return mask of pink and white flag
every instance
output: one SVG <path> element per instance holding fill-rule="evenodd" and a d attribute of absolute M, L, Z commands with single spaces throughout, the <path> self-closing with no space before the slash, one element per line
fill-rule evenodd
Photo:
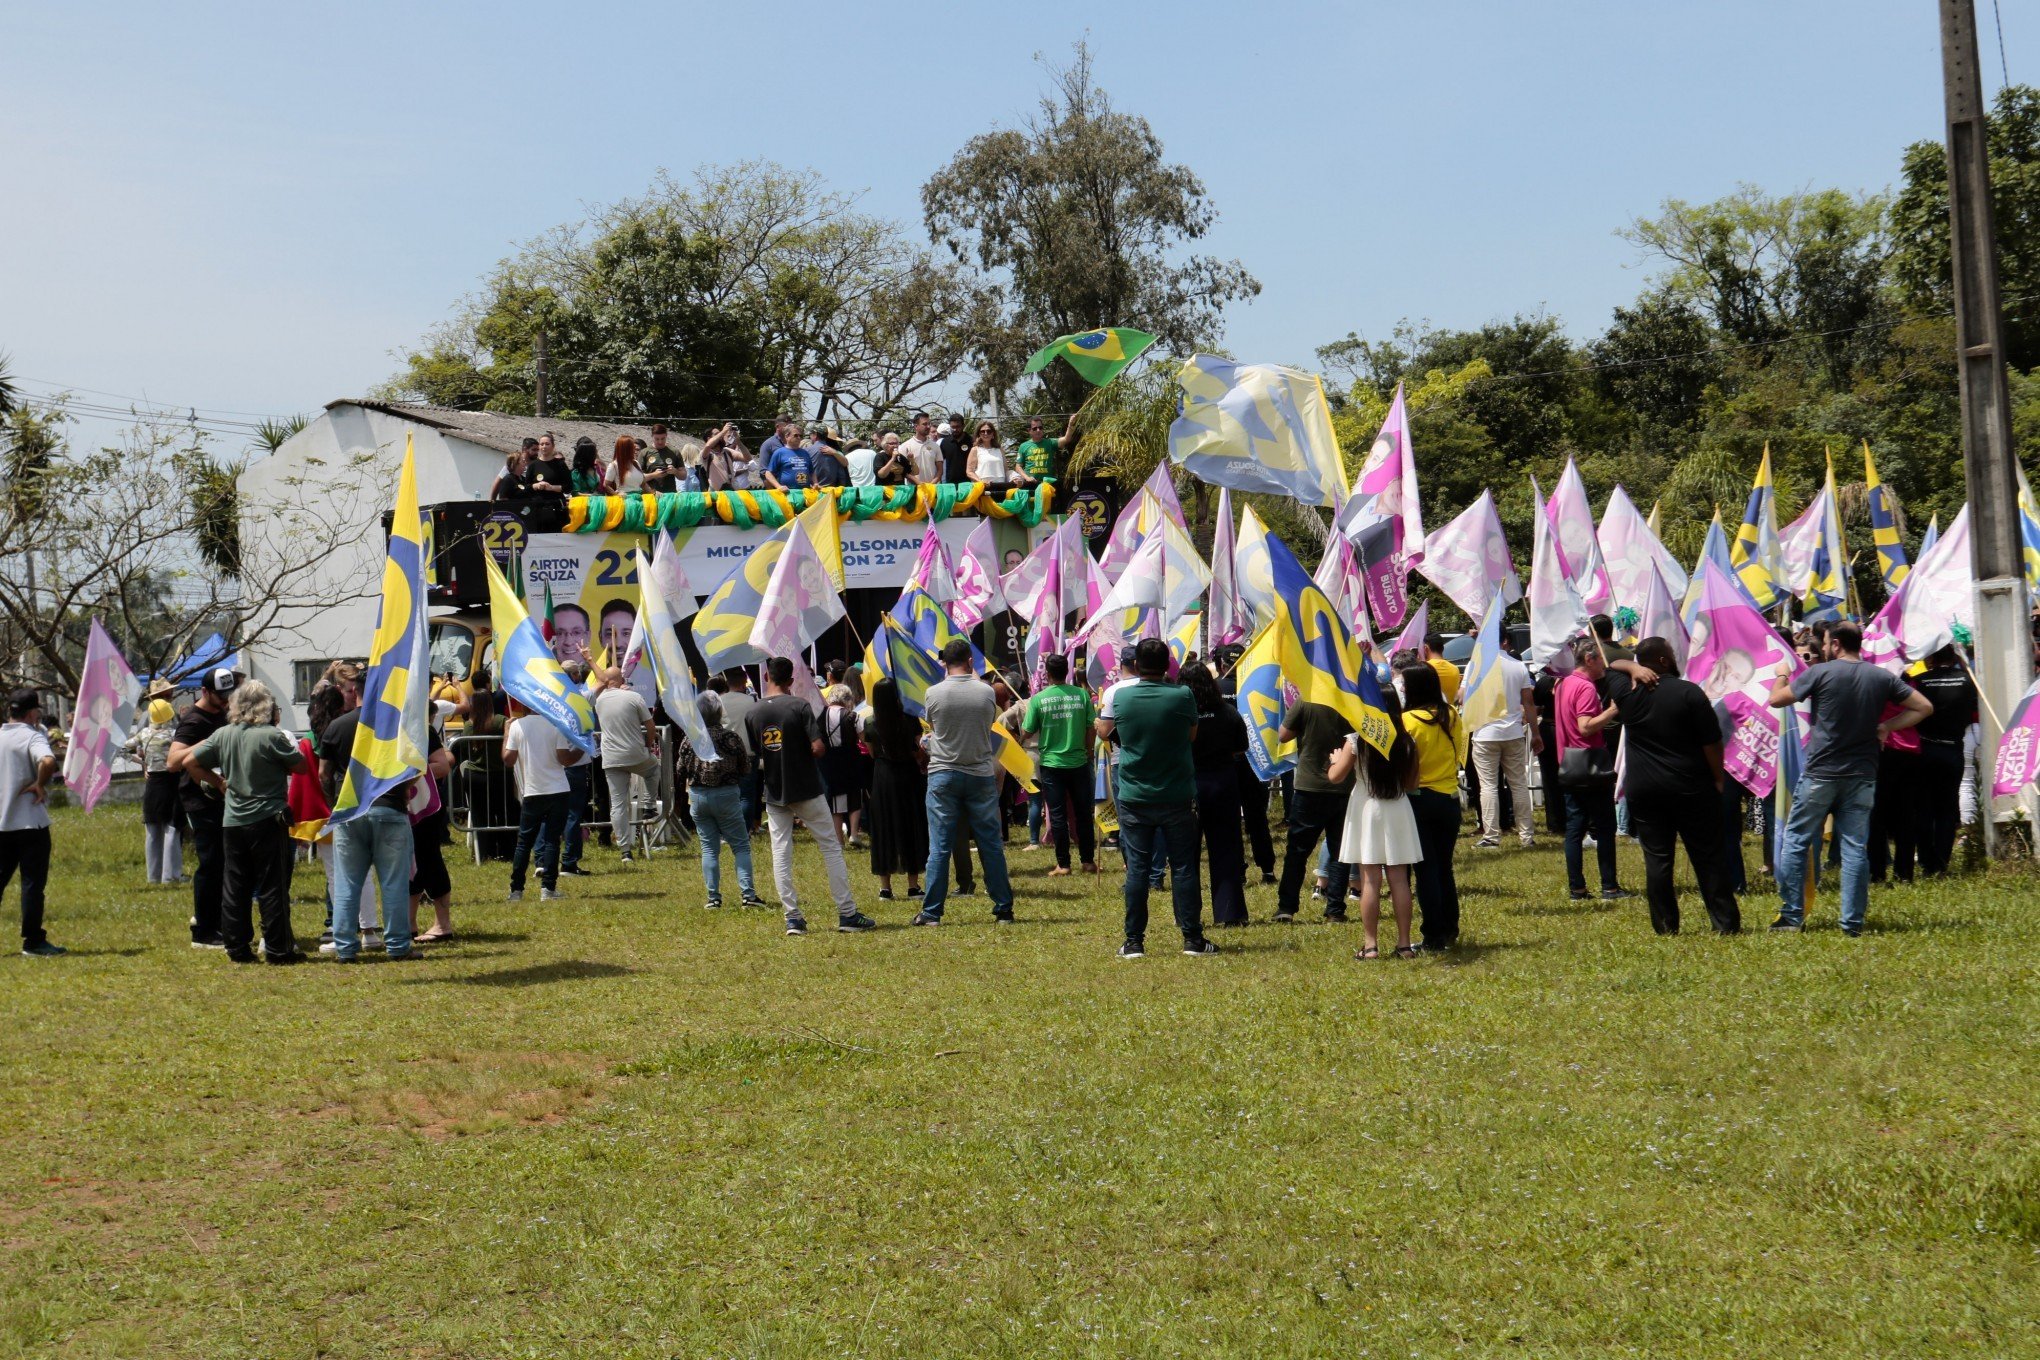
<path fill-rule="evenodd" d="M 1217 506 L 1217 522 L 1212 546 L 1211 575 L 1205 622 L 1208 648 L 1214 649 L 1247 640 L 1253 631 L 1250 611 L 1239 593 L 1235 537 L 1229 488 L 1220 488 Z"/>
<path fill-rule="evenodd" d="M 1750 601 L 1733 576 L 1712 559 L 1703 559 L 1698 573 L 1688 678 L 1699 685 L 1710 701 L 1725 706 L 1735 723 L 1724 753 L 1724 765 L 1737 781 L 1759 796 L 1767 796 L 1776 783 L 1782 727 L 1768 700 L 1773 682 L 1781 667 L 1792 677 L 1805 669 L 1794 651 Z"/>
<path fill-rule="evenodd" d="M 1531 634 L 1530 650 L 1524 659 L 1563 671 L 1572 668 L 1568 646 L 1573 638 L 1590 629 L 1590 615 L 1567 569 L 1558 541 L 1558 532 L 1548 511 L 1533 515 L 1533 556 L 1527 604 Z M 1532 480 L 1534 504 L 1545 504 L 1533 476 Z"/>
<path fill-rule="evenodd" d="M 1491 491 L 1484 489 L 1480 497 L 1456 518 L 1428 536 L 1418 570 L 1472 619 L 1481 619 L 1499 589 L 1505 606 L 1522 598 L 1522 588 Z"/>
<path fill-rule="evenodd" d="M 1086 636 L 1108 617 L 1135 608 L 1153 610 L 1157 638 L 1164 620 L 1174 620 L 1189 610 L 1210 583 L 1210 569 L 1200 558 L 1183 527 L 1173 520 L 1164 520 L 1145 538 L 1136 554 L 1078 633 Z"/>
<path fill-rule="evenodd" d="M 1662 576 L 1669 594 L 1683 597 L 1688 576 L 1656 536 L 1620 484 L 1611 493 L 1596 536 L 1611 594 L 1610 609 L 1624 607 L 1641 611 L 1652 578 Z"/>
<path fill-rule="evenodd" d="M 1570 458 L 1545 509 L 1557 533 L 1557 544 L 1564 568 L 1574 584 L 1589 614 L 1610 611 L 1611 591 L 1588 495 L 1575 461 Z"/>
<path fill-rule="evenodd" d="M 1670 590 L 1666 581 L 1659 573 L 1651 572 L 1644 600 L 1639 612 L 1638 638 L 1662 637 L 1669 643 L 1682 671 L 1687 667 L 1690 651 L 1690 639 L 1681 615 L 1679 600 Z"/>
<path fill-rule="evenodd" d="M 958 628 L 967 633 L 986 620 L 1008 608 L 998 572 L 997 548 L 990 520 L 981 520 L 966 539 L 961 557 L 955 564 L 954 577 L 955 597 L 946 607 Z"/>
<path fill-rule="evenodd" d="M 752 628 L 749 643 L 769 656 L 795 657 L 798 668 L 798 653 L 845 616 L 845 608 L 818 549 L 797 524 L 773 569 Z"/>
<path fill-rule="evenodd" d="M 1109 579 L 1116 582 L 1149 531 L 1165 519 L 1184 524 L 1183 510 L 1173 483 L 1173 464 L 1165 458 L 1155 469 L 1131 502 L 1123 507 L 1099 559 L 1101 568 Z"/>
<path fill-rule="evenodd" d="M 1356 553 L 1351 543 L 1335 532 L 1328 540 L 1313 579 L 1332 604 L 1339 608 L 1342 618 L 1347 622 L 1355 640 L 1373 646 L 1374 636 L 1370 620 L 1366 581 Z"/>
<path fill-rule="evenodd" d="M 1367 603 L 1375 623 L 1384 629 L 1401 625 L 1408 611 L 1407 573 L 1425 559 L 1426 540 L 1403 387 L 1398 384 L 1392 403 L 1345 505 L 1340 510 L 1335 523 L 1339 534 L 1356 547 Z"/>
<path fill-rule="evenodd" d="M 949 606 L 959 598 L 957 571 L 946 546 L 937 531 L 936 522 L 931 518 L 926 525 L 916 562 L 907 584 L 918 587 L 937 603 Z M 978 526 L 989 530 L 989 521 L 984 521 Z"/>
<path fill-rule="evenodd" d="M 2001 797 L 2018 795 L 2040 779 L 2040 678 L 2036 678 L 2014 708 L 1999 743 L 1994 766 L 1992 795 Z"/>
<path fill-rule="evenodd" d="M 138 680 L 96 617 L 91 621 L 76 701 L 76 710 L 62 771 L 65 784 L 75 794 L 84 810 L 91 811 L 111 785 L 113 760 L 133 723 L 141 690 Z"/>
<path fill-rule="evenodd" d="M 1390 649 L 1390 658 L 1402 651 L 1420 651 L 1429 628 L 1428 599 L 1419 604 L 1406 625 Z"/>
<path fill-rule="evenodd" d="M 1083 517 L 1079 513 L 1065 517 L 1053 534 L 1041 541 L 1012 571 L 997 579 L 1003 606 L 1031 622 L 1053 611 L 1088 610 L 1085 589 L 1092 561 L 1085 544 Z M 1052 593 L 1049 564 L 1052 559 L 1057 565 Z"/>

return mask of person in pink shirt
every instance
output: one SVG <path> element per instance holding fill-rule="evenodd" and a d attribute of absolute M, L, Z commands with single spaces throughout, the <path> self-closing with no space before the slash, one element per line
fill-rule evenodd
<path fill-rule="evenodd" d="M 1565 857 L 1571 900 L 1588 900 L 1591 895 L 1586 884 L 1583 859 L 1586 835 L 1594 836 L 1603 900 L 1616 900 L 1631 896 L 1618 885 L 1613 755 L 1602 733 L 1616 718 L 1617 710 L 1600 689 L 1607 672 L 1607 662 L 1595 638 L 1583 637 L 1572 643 L 1576 668 L 1559 682 L 1553 697 L 1560 785 L 1566 809 Z"/>

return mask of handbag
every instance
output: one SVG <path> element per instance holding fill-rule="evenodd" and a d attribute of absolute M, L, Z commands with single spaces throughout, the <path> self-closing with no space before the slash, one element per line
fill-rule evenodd
<path fill-rule="evenodd" d="M 1614 753 L 1606 744 L 1593 747 L 1568 747 L 1562 754 L 1558 769 L 1558 780 L 1561 788 L 1584 792 L 1612 791 L 1616 781 Z"/>

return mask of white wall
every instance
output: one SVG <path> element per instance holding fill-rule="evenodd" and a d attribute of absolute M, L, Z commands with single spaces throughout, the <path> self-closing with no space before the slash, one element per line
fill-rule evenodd
<path fill-rule="evenodd" d="M 242 649 L 247 670 L 279 695 L 293 724 L 305 722 L 303 706 L 295 702 L 294 660 L 366 655 L 377 618 L 377 592 L 386 547 L 380 519 L 391 507 L 406 434 L 412 435 L 420 504 L 485 498 L 504 457 L 498 452 L 384 412 L 344 404 L 327 411 L 267 457 L 254 462 L 239 480 L 244 552 L 250 559 L 249 578 L 260 581 L 263 555 L 303 550 L 310 536 L 283 530 L 300 506 L 314 505 L 341 529 L 339 550 L 326 554 L 324 572 L 336 595 L 361 596 L 333 606 L 286 611 L 253 645 Z M 375 461 L 360 472 L 348 470 L 364 454 Z M 335 489 L 331 495 L 319 495 L 321 485 Z M 354 484 L 360 494 L 345 493 Z"/>

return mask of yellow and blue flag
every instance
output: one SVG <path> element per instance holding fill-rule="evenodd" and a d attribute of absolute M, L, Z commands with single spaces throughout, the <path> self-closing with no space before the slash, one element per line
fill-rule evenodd
<path fill-rule="evenodd" d="M 2018 482 L 2018 502 L 2020 513 L 2022 562 L 2029 594 L 2040 594 L 2040 511 L 2022 465 L 2015 464 Z"/>
<path fill-rule="evenodd" d="M 1295 687 L 1301 700 L 1320 703 L 1337 710 L 1370 745 L 1386 754 L 1394 734 L 1372 667 L 1365 662 L 1349 628 L 1325 594 L 1281 540 L 1270 534 L 1266 539 L 1273 591 L 1278 606 L 1276 616 L 1265 632 L 1272 631 L 1275 654 L 1283 676 Z"/>
<path fill-rule="evenodd" d="M 594 711 L 588 695 L 570 679 L 489 553 L 482 554 L 490 588 L 491 625 L 498 656 L 498 681 L 509 696 L 526 709 L 546 719 L 574 745 L 592 756 L 595 752 Z"/>
<path fill-rule="evenodd" d="M 1193 655 L 1202 655 L 1199 644 L 1203 616 L 1201 612 L 1191 612 L 1186 614 L 1166 631 L 1165 638 L 1174 666 L 1179 669 L 1188 662 Z"/>
<path fill-rule="evenodd" d="M 1775 490 L 1770 453 L 1766 443 L 1747 505 L 1743 522 L 1737 532 L 1731 552 L 1732 565 L 1746 592 L 1761 611 L 1777 604 L 1787 594 L 1782 584 L 1784 566 L 1777 524 Z"/>
<path fill-rule="evenodd" d="M 923 650 L 888 617 L 879 623 L 866 650 L 865 662 L 873 678 L 890 678 L 896 685 L 903 709 L 912 717 L 923 717 L 926 691 L 945 677 L 945 671 L 938 659 Z"/>
<path fill-rule="evenodd" d="M 922 589 L 909 586 L 888 612 L 888 618 L 921 650 L 939 662 L 944 649 L 952 639 L 969 640 L 968 635 L 958 629 L 942 606 Z M 971 642 L 971 665 L 973 674 L 982 675 L 988 668 L 982 652 Z"/>
<path fill-rule="evenodd" d="M 753 630 L 772 580 L 774 568 L 797 529 L 791 522 L 760 543 L 701 602 L 691 627 L 705 667 L 711 674 L 737 667 L 761 663 L 768 658 L 765 652 L 751 643 Z"/>
<path fill-rule="evenodd" d="M 1236 704 L 1248 732 L 1248 759 L 1258 778 L 1265 782 L 1294 769 L 1297 763 L 1295 742 L 1282 742 L 1280 732 L 1293 699 L 1293 690 L 1285 684 L 1273 625 L 1263 628 L 1252 640 L 1235 668 Z"/>
<path fill-rule="evenodd" d="M 1479 626 L 1473 651 L 1469 658 L 1457 699 L 1462 711 L 1462 728 L 1473 731 L 1507 716 L 1508 698 L 1501 659 L 1505 655 L 1502 622 L 1507 606 L 1505 594 L 1497 588 Z"/>
<path fill-rule="evenodd" d="M 408 435 L 387 548 L 378 624 L 372 640 L 359 717 L 347 771 L 327 824 L 338 826 L 361 816 L 378 798 L 408 784 L 425 770 L 427 760 L 430 684 L 422 521 L 418 502 L 412 441 Z"/>
<path fill-rule="evenodd" d="M 1168 457 L 1210 485 L 1292 497 L 1304 504 L 1339 506 L 1345 493 L 1343 461 L 1332 424 L 1329 403 L 1317 376 L 1277 365 L 1248 365 L 1209 355 L 1195 355 L 1179 369 L 1180 410 L 1168 433 Z"/>
<path fill-rule="evenodd" d="M 1841 521 L 1831 452 L 1827 461 L 1826 481 L 1819 499 L 1822 503 L 1812 543 L 1811 567 L 1806 592 L 1806 602 L 1813 607 L 1806 617 L 1810 619 L 1839 618 L 1854 614 L 1850 602 L 1851 571 Z"/>
<path fill-rule="evenodd" d="M 1866 476 L 1868 505 L 1873 537 L 1881 574 L 1888 592 L 1896 590 L 1910 572 L 1910 565 L 1899 524 L 1896 504 L 1889 491 L 1881 482 L 1866 439 L 1863 445 Z"/>

